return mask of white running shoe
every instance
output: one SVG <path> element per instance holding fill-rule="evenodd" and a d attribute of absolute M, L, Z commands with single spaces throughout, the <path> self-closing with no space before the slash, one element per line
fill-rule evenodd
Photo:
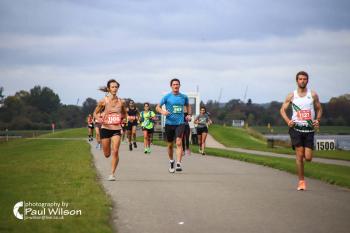
<path fill-rule="evenodd" d="M 174 173 L 175 171 L 174 164 L 175 166 L 175 161 L 171 161 L 173 162 L 170 161 L 169 173 L 170 171 L 170 173 Z"/>
<path fill-rule="evenodd" d="M 111 174 L 110 176 L 109 174 L 108 181 L 115 181 L 116 179 L 116 177 L 115 176 Z"/>
<path fill-rule="evenodd" d="M 177 163 L 176 168 L 176 172 L 181 172 L 182 170 L 181 163 Z"/>

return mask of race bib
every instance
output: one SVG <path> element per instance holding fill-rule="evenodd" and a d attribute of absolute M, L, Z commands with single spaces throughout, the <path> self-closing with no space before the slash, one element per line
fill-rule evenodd
<path fill-rule="evenodd" d="M 312 110 L 301 110 L 297 112 L 297 116 L 299 120 L 307 121 L 308 120 L 312 120 L 311 111 Z"/>
<path fill-rule="evenodd" d="M 103 120 L 103 124 L 108 125 L 120 125 L 121 123 L 121 115 L 116 113 L 110 113 L 106 115 L 105 116 Z"/>
<path fill-rule="evenodd" d="M 136 118 L 136 116 L 128 116 L 128 120 L 130 121 L 134 121 Z"/>
<path fill-rule="evenodd" d="M 199 118 L 199 123 L 202 124 L 206 124 L 206 118 Z"/>
<path fill-rule="evenodd" d="M 174 105 L 173 108 L 173 113 L 177 114 L 178 113 L 183 113 L 183 107 L 178 105 Z"/>

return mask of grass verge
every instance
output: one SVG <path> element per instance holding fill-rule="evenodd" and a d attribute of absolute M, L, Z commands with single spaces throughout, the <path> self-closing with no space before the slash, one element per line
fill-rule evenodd
<path fill-rule="evenodd" d="M 97 232 L 113 232 L 109 223 L 111 204 L 110 200 L 103 190 L 97 180 L 97 176 L 92 161 L 89 145 L 83 141 L 42 140 L 22 139 L 0 144 L 0 185 L 1 189 L 0 196 L 1 203 L 0 214 L 0 232 Z M 43 203 L 48 202 L 60 202 L 64 201 L 69 203 L 68 209 L 79 209 L 83 212 L 81 216 L 67 216 L 62 220 L 19 220 L 15 218 L 12 211 L 15 203 L 20 201 L 39 202 Z M 64 134 L 65 137 L 80 134 L 73 130 L 68 134 Z"/>
<path fill-rule="evenodd" d="M 264 151 L 276 153 L 287 154 L 293 154 L 295 153 L 289 146 L 288 148 L 284 147 L 268 148 L 266 141 L 259 138 L 254 137 L 252 133 L 244 129 L 217 125 L 212 125 L 209 130 L 210 134 L 219 142 L 227 147 L 237 147 L 246 149 Z M 350 151 L 333 150 L 335 151 L 314 151 L 314 157 L 333 159 L 350 161 Z"/>

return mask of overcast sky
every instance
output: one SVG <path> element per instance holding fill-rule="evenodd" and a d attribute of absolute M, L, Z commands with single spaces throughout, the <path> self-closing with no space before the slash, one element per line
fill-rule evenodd
<path fill-rule="evenodd" d="M 218 100 L 222 88 L 221 103 L 233 99 L 243 99 L 247 88 L 247 99 L 251 98 L 256 103 L 264 103 L 274 100 L 283 101 L 287 94 L 295 88 L 295 74 L 302 69 L 310 73 L 309 86 L 318 93 L 322 102 L 326 102 L 332 97 L 350 92 L 350 0 L 292 0 L 288 1 L 272 0 L 254 0 L 250 1 L 236 0 L 114 0 L 107 1 L 55 0 L 0 0 L 0 86 L 4 87 L 5 95 L 11 95 L 20 90 L 29 90 L 35 85 L 48 86 L 58 93 L 63 104 L 76 104 L 78 97 L 81 104 L 88 96 L 99 100 L 104 94 L 96 89 L 106 84 L 108 79 L 115 78 L 121 83 L 119 96 L 132 98 L 138 102 L 159 102 L 163 92 L 169 90 L 169 80 L 175 76 L 182 81 L 181 91 L 195 91 L 198 87 L 203 100 Z"/>

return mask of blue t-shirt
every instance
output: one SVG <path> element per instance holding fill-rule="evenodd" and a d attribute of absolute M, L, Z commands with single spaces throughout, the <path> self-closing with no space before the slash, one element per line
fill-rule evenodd
<path fill-rule="evenodd" d="M 184 106 L 187 106 L 189 102 L 187 96 L 181 93 L 175 95 L 171 92 L 163 97 L 160 103 L 160 106 L 165 105 L 166 109 L 170 114 L 166 117 L 166 122 L 164 122 L 168 125 L 179 125 L 184 123 Z"/>

